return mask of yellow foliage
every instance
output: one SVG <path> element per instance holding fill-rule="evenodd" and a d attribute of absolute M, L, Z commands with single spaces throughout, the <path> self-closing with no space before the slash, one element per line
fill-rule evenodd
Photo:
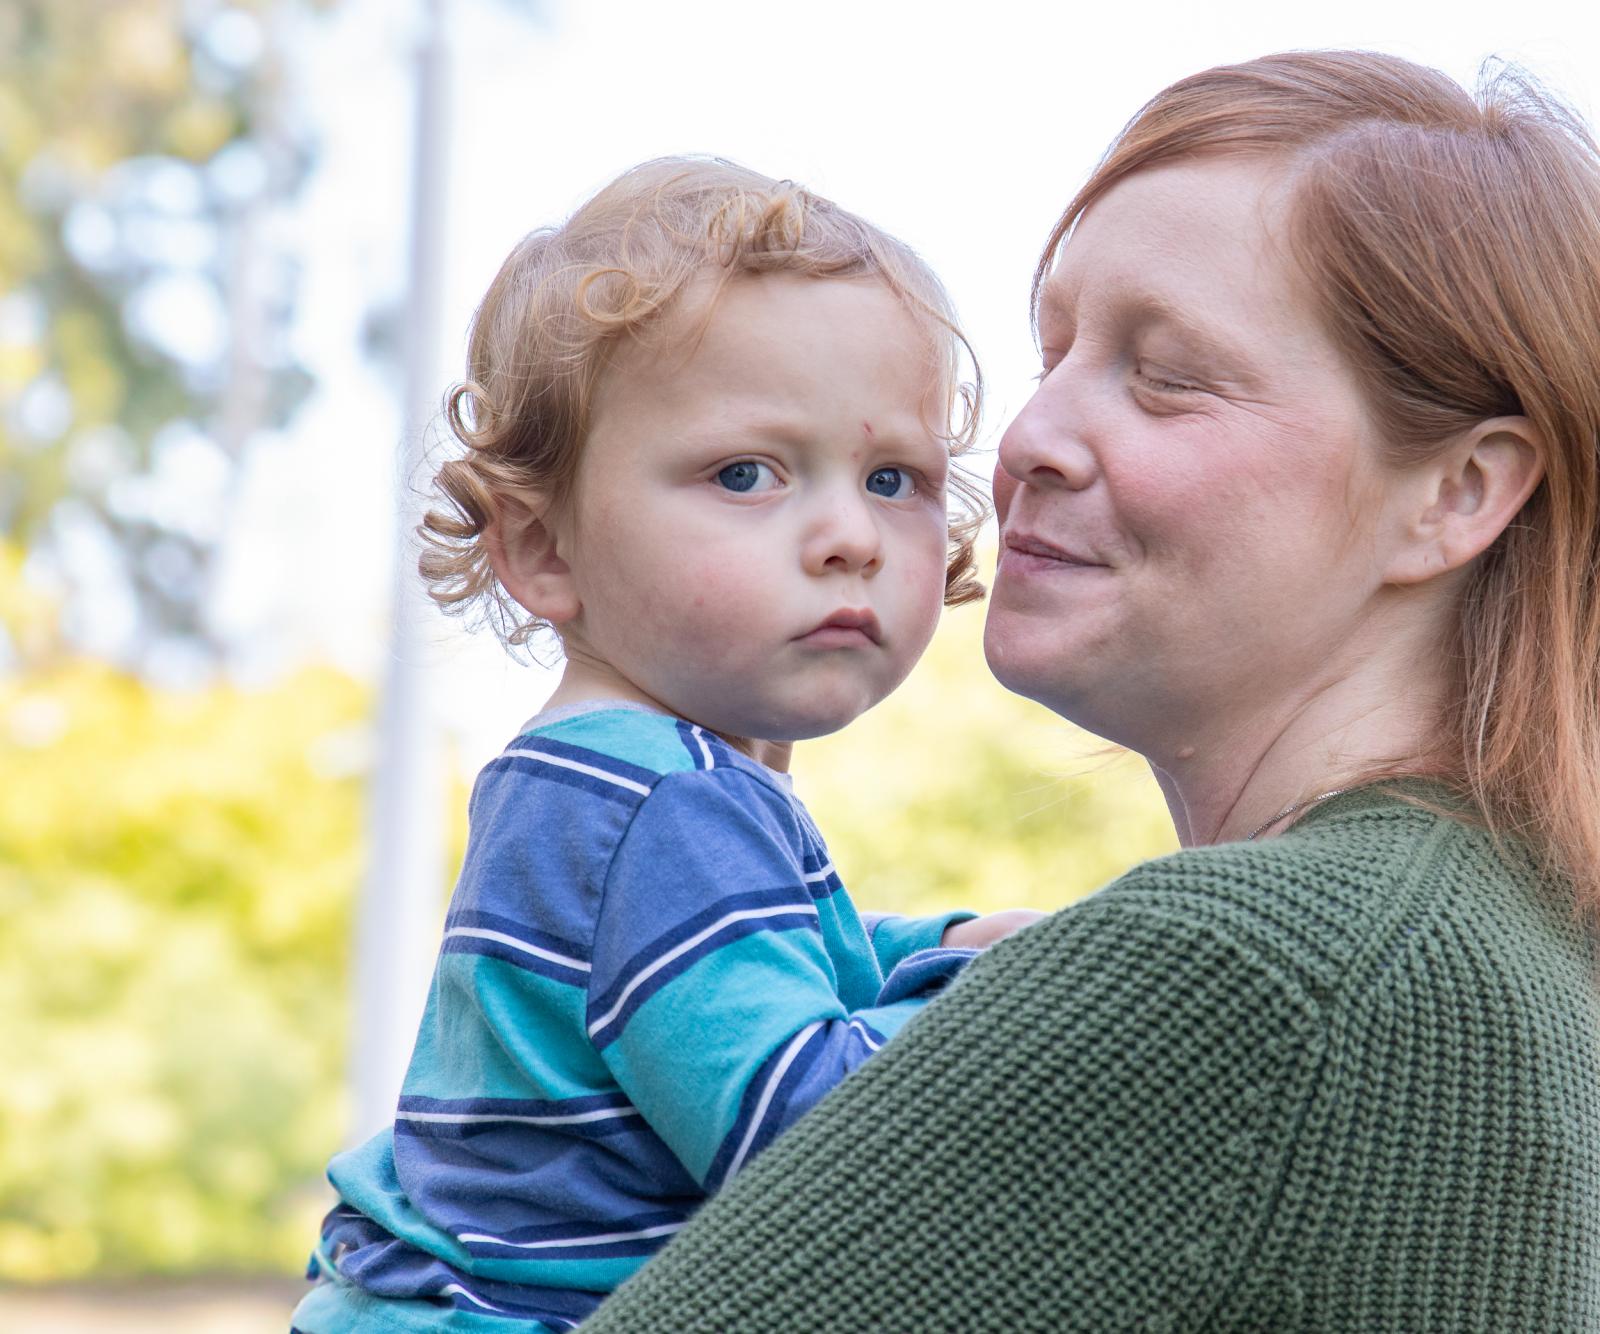
<path fill-rule="evenodd" d="M 0 1035 L 0 1125 L 0 1278 L 27 1280 L 155 1269 L 294 1267 L 312 1236 L 300 1189 L 317 1176 L 341 1132 L 349 918 L 359 867 L 360 778 L 319 766 L 320 742 L 366 723 L 370 703 L 365 688 L 331 671 L 309 671 L 266 692 L 223 687 L 183 694 L 160 691 L 96 663 L 70 662 L 0 684 L 0 765 L 9 777 L 0 813 Z"/>

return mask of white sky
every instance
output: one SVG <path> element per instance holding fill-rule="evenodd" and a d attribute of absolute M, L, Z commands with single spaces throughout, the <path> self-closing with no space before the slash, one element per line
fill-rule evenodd
<path fill-rule="evenodd" d="M 529 228 L 557 219 L 622 168 L 663 153 L 711 152 L 806 183 L 916 245 L 947 282 L 989 377 L 988 442 L 1025 398 L 1035 363 L 1025 312 L 1030 273 L 1049 226 L 1118 128 L 1164 84 L 1207 66 L 1292 47 L 1351 46 L 1382 49 L 1438 66 L 1468 82 L 1485 55 L 1506 55 L 1527 65 L 1592 118 L 1600 95 L 1600 7 L 1591 3 L 1363 0 L 1314 7 L 1229 0 L 1094 5 L 833 0 L 770 7 L 743 0 L 547 0 L 541 21 L 506 0 L 445 0 L 453 54 L 452 165 L 435 187 L 447 197 L 448 257 L 438 388 L 458 373 L 470 311 L 508 249 Z M 322 159 L 293 226 L 306 267 L 300 344 L 322 387 L 285 437 L 260 450 L 247 481 L 223 598 L 235 633 L 263 647 L 254 669 L 265 674 L 300 657 L 323 655 L 370 673 L 384 652 L 392 541 L 390 469 L 399 428 L 392 389 L 361 364 L 356 337 L 368 303 L 403 283 L 410 132 L 409 52 L 416 32 L 411 6 L 391 0 L 345 0 L 333 20 L 306 21 L 298 30 L 302 114 L 323 127 Z M 441 620 L 426 659 L 439 716 L 461 740 L 464 764 L 475 768 L 540 701 L 544 678 L 509 662 L 492 639 Z"/>

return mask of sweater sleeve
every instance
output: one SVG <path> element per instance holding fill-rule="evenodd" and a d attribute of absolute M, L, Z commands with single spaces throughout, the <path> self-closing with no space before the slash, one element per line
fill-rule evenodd
<path fill-rule="evenodd" d="M 1131 878 L 996 945 L 871 1064 L 840 1088 L 603 1305 L 585 1332 L 868 1330 L 1197 1330 L 1249 1265 L 1317 1068 L 1322 1039 L 1317 1005 L 1265 957 L 1210 920 L 1146 901 Z"/>
<path fill-rule="evenodd" d="M 824 944 L 815 894 L 830 892 L 802 863 L 790 807 L 742 772 L 723 769 L 671 775 L 659 783 L 635 815 L 613 858 L 595 928 L 586 1022 L 590 1039 L 624 1093 L 698 1182 L 715 1191 L 922 1009 L 942 978 L 904 980 L 880 1002 L 851 1012 L 841 999 L 834 964 Z M 962 960 L 953 957 L 938 968 L 946 978 Z"/>

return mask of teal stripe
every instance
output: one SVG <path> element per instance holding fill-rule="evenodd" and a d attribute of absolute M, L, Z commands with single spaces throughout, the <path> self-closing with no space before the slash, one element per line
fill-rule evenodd
<path fill-rule="evenodd" d="M 527 734 L 546 737 L 591 750 L 660 774 L 693 770 L 695 764 L 682 742 L 675 719 L 628 710 L 609 710 L 584 714 L 535 729 Z"/>
<path fill-rule="evenodd" d="M 823 944 L 836 971 L 836 990 L 843 1007 L 849 1012 L 873 1005 L 881 989 L 884 978 L 865 928 L 847 894 L 840 890 L 817 904 Z"/>
<path fill-rule="evenodd" d="M 328 1178 L 343 1200 L 397 1237 L 464 1270 L 470 1268 L 471 1256 L 453 1237 L 432 1225 L 407 1197 L 398 1180 L 393 1157 L 393 1128 L 382 1131 L 359 1147 L 335 1156 L 329 1163 Z"/>
<path fill-rule="evenodd" d="M 585 1035 L 584 990 L 488 956 L 469 953 L 442 954 L 403 1091 L 408 1096 L 451 1098 L 493 1097 L 555 1099 L 616 1092 L 616 1083 Z"/>
<path fill-rule="evenodd" d="M 438 1303 L 421 1300 L 398 1300 L 375 1298 L 336 1275 L 318 1285 L 299 1303 L 290 1319 L 290 1326 L 307 1334 L 371 1334 L 379 1330 L 405 1334 L 557 1334 L 547 1324 L 529 1319 L 500 1317 L 488 1313 L 442 1307 Z"/>
<path fill-rule="evenodd" d="M 471 1255 L 453 1236 L 430 1223 L 409 1201 L 398 1181 L 393 1158 L 393 1133 L 386 1129 L 355 1150 L 335 1156 L 329 1166 L 328 1177 L 343 1199 L 395 1236 L 469 1274 L 485 1278 L 528 1283 L 535 1286 L 610 1291 L 644 1264 L 645 1256 L 573 1259 L 547 1258 L 489 1258 Z M 594 1228 L 599 1234 L 613 1229 L 599 1221 Z M 387 1316 L 391 1303 L 386 1301 L 377 1308 Z"/>
<path fill-rule="evenodd" d="M 487 1279 L 521 1282 L 534 1287 L 604 1291 L 613 1290 L 642 1266 L 650 1256 L 634 1256 L 611 1259 L 543 1259 L 479 1258 L 472 1261 L 471 1272 Z M 658 1246 L 670 1239 L 670 1234 L 658 1240 Z M 598 1222 L 595 1229 L 602 1232 L 606 1225 Z"/>
<path fill-rule="evenodd" d="M 702 959 L 657 992 L 630 1017 L 620 1038 L 606 1049 L 607 1061 L 629 1096 L 698 1182 L 704 1182 L 720 1145 L 736 1123 L 747 1084 L 771 1053 L 813 1020 L 843 1017 L 839 1001 L 816 975 L 817 965 L 828 968 L 816 935 L 806 930 L 781 933 L 764 932 L 729 943 Z M 713 1009 L 695 1002 L 709 996 L 717 999 Z M 660 1059 L 663 1052 L 677 1053 L 670 1062 Z"/>

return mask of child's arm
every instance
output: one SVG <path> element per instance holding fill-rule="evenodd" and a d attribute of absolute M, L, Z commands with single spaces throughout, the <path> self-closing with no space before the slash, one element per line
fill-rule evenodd
<path fill-rule="evenodd" d="M 677 774 L 661 780 L 639 809 L 614 855 L 595 932 L 585 1024 L 591 1041 L 624 1092 L 697 1180 L 714 1190 L 900 1029 L 926 1002 L 920 995 L 850 1012 L 840 1001 L 835 967 L 822 942 L 817 904 L 829 891 L 796 860 L 792 811 L 749 775 L 730 769 Z"/>
<path fill-rule="evenodd" d="M 869 937 L 881 971 L 886 977 L 908 957 L 923 950 L 954 944 L 946 938 L 954 926 L 974 920 L 978 915 L 965 909 L 937 915 L 914 917 L 891 914 L 862 913 L 861 919 Z"/>
<path fill-rule="evenodd" d="M 926 917 L 910 917 L 891 914 L 863 914 L 862 919 L 881 969 L 886 977 L 913 955 L 929 949 L 984 949 L 1006 936 L 1038 921 L 1047 914 L 1031 909 L 1012 909 L 984 915 L 962 910 Z"/>
<path fill-rule="evenodd" d="M 1011 909 L 952 923 L 943 933 L 940 943 L 947 948 L 984 949 L 1001 939 L 1042 919 L 1046 914 L 1034 909 Z"/>

